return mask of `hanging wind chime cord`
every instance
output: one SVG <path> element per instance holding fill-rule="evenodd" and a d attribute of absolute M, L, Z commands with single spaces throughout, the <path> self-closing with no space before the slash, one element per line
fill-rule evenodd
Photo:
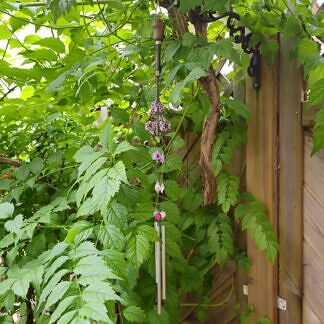
<path fill-rule="evenodd" d="M 156 162 L 155 171 L 157 180 L 155 187 L 156 194 L 155 207 L 156 211 L 154 213 L 155 220 L 154 225 L 159 240 L 155 244 L 155 266 L 157 290 L 157 311 L 159 315 L 162 313 L 162 300 L 166 300 L 166 238 L 165 225 L 162 223 L 165 217 L 165 212 L 162 211 L 158 212 L 160 194 L 162 194 L 164 189 L 163 180 L 163 166 L 160 176 L 159 171 L 158 163 L 164 163 L 165 155 L 157 150 L 152 156 Z M 154 38 L 156 49 L 156 69 L 155 73 L 156 85 L 156 99 L 152 103 L 150 112 L 153 119 L 147 123 L 147 130 L 152 133 L 159 147 L 163 146 L 163 135 L 169 128 L 168 123 L 163 116 L 164 108 L 160 100 L 160 88 L 161 66 L 161 49 L 164 36 L 164 22 L 156 17 L 153 24 L 154 34 Z"/>

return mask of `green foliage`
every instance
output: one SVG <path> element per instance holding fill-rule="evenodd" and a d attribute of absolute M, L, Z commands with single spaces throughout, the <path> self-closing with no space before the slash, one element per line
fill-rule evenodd
<path fill-rule="evenodd" d="M 243 230 L 249 230 L 251 238 L 255 241 L 256 245 L 260 251 L 265 251 L 268 259 L 272 262 L 274 262 L 279 248 L 276 238 L 275 234 L 272 227 L 267 218 L 267 213 L 265 205 L 259 202 L 258 202 L 251 194 L 247 193 L 242 196 L 243 202 L 237 206 L 235 210 L 235 219 L 241 222 Z"/>
<path fill-rule="evenodd" d="M 200 300 L 206 300 L 211 286 L 213 266 L 221 266 L 232 258 L 247 269 L 250 265 L 245 253 L 236 249 L 233 236 L 232 210 L 244 229 L 249 230 L 258 247 L 273 261 L 278 247 L 263 205 L 249 197 L 239 204 L 239 179 L 227 171 L 236 151 L 246 141 L 246 124 L 252 113 L 243 103 L 226 94 L 225 87 L 220 81 L 221 114 L 212 156 L 212 166 L 216 178 L 218 199 L 214 205 L 202 208 L 201 179 L 195 175 L 195 165 L 188 172 L 181 158 L 172 152 L 186 145 L 182 134 L 189 132 L 200 133 L 212 105 L 197 81 L 208 75 L 210 68 L 225 59 L 239 67 L 228 75 L 229 79 L 246 67 L 247 58 L 226 34 L 225 19 L 208 26 L 208 42 L 188 31 L 180 40 L 171 29 L 167 17 L 166 39 L 163 50 L 162 102 L 183 106 L 183 110 L 167 112 L 175 132 L 166 137 L 166 162 L 159 168 L 152 163 L 147 145 L 154 150 L 156 145 L 145 132 L 144 124 L 147 119 L 147 110 L 155 95 L 154 82 L 154 43 L 151 36 L 152 4 L 148 1 L 110 1 L 105 5 L 90 0 L 84 6 L 73 0 L 51 0 L 43 7 L 28 7 L 29 1 L 21 1 L 21 7 L 15 1 L 7 0 L 0 3 L 0 37 L 2 44 L 0 66 L 0 156 L 22 160 L 21 167 L 0 166 L 0 277 L 0 311 L 9 315 L 3 321 L 12 322 L 11 315 L 16 312 L 32 315 L 36 323 L 113 323 L 117 321 L 140 323 L 178 323 L 180 318 L 178 307 L 183 295 L 194 291 Z M 212 10 L 220 14 L 232 8 L 241 15 L 240 23 L 254 32 L 253 42 L 261 42 L 261 50 L 270 65 L 275 61 L 278 43 L 268 38 L 281 32 L 292 41 L 291 55 L 303 66 L 308 80 L 310 105 L 321 105 L 323 100 L 323 62 L 319 55 L 319 48 L 309 35 L 321 37 L 320 20 L 311 16 L 304 3 L 296 6 L 297 16 L 287 12 L 283 2 L 193 0 L 180 2 L 180 10 L 186 13 L 200 5 L 202 11 Z M 152 213 L 157 208 L 166 211 L 168 282 L 168 299 L 160 317 L 156 315 L 153 243 L 158 239 L 152 225 Z M 324 146 L 323 114 L 321 109 L 315 127 L 315 152 Z M 154 205 L 154 183 L 163 172 L 165 194 L 159 206 Z M 107 110 L 107 122 L 98 123 L 100 109 Z"/>
<path fill-rule="evenodd" d="M 218 203 L 219 204 L 221 205 L 223 212 L 227 214 L 229 211 L 231 206 L 235 206 L 237 204 L 239 196 L 239 179 L 235 176 L 229 174 L 225 172 L 223 172 L 218 176 L 217 181 Z"/>

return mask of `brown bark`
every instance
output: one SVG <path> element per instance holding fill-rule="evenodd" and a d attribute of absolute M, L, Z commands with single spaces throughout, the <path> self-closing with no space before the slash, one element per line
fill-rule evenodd
<path fill-rule="evenodd" d="M 215 179 L 211 165 L 212 152 L 216 134 L 216 130 L 219 117 L 219 92 L 217 84 L 216 73 L 212 66 L 210 68 L 207 77 L 204 77 L 199 80 L 203 88 L 210 100 L 212 106 L 210 114 L 206 117 L 202 131 L 201 142 L 200 164 L 202 169 L 204 205 L 212 204 L 215 200 L 216 186 Z M 168 9 L 169 16 L 175 31 L 180 38 L 183 34 L 189 31 L 188 26 L 187 17 L 176 8 L 173 6 Z M 189 15 L 189 19 L 194 26 L 197 35 L 207 40 L 207 24 L 197 20 L 194 15 Z"/>
<path fill-rule="evenodd" d="M 200 165 L 202 169 L 203 183 L 203 187 L 204 204 L 206 205 L 214 203 L 215 199 L 216 186 L 215 179 L 211 164 L 212 154 L 213 147 L 216 135 L 216 130 L 219 117 L 219 93 L 215 70 L 211 67 L 210 67 L 208 76 L 200 79 L 200 83 L 208 96 L 212 105 L 212 108 L 210 113 L 205 120 L 202 132 L 201 143 Z M 204 39 L 207 40 L 207 28 L 208 24 L 197 20 L 193 14 L 190 17 L 197 34 Z"/>
<path fill-rule="evenodd" d="M 203 196 L 204 194 L 204 205 L 212 204 L 215 200 L 216 186 L 215 179 L 211 164 L 213 145 L 215 140 L 216 134 L 216 130 L 218 122 L 219 116 L 219 95 L 216 77 L 214 69 L 210 68 L 208 76 L 201 79 L 200 81 L 212 104 L 212 108 L 210 113 L 205 120 L 202 132 L 201 143 L 200 164 L 202 168 L 203 181 L 204 189 Z"/>
<path fill-rule="evenodd" d="M 21 162 L 18 160 L 11 159 L 3 157 L 0 157 L 0 164 L 5 164 L 15 166 L 21 166 Z"/>

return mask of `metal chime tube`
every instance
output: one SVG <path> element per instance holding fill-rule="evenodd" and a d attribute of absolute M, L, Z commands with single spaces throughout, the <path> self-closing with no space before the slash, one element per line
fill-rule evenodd
<path fill-rule="evenodd" d="M 161 244 L 158 240 L 158 242 L 155 242 L 155 256 L 156 274 L 157 294 L 157 302 L 158 312 L 159 316 L 161 314 L 162 306 L 162 291 L 161 272 Z M 160 238 L 160 226 L 158 222 L 155 222 L 155 228 L 158 235 Z"/>
<path fill-rule="evenodd" d="M 162 225 L 161 227 L 161 231 L 162 249 L 162 299 L 165 300 L 166 300 L 166 238 L 165 229 L 165 225 Z"/>

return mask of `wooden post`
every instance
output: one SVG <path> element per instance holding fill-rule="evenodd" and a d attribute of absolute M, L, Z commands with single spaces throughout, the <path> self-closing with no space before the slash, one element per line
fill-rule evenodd
<path fill-rule="evenodd" d="M 297 324 L 302 323 L 303 267 L 303 257 L 302 253 L 303 247 L 303 139 L 302 119 L 303 83 L 301 69 L 298 69 L 296 62 L 289 59 L 290 46 L 288 42 L 280 38 L 280 44 L 279 75 L 280 76 L 279 103 L 279 110 L 280 126 L 279 130 L 280 152 L 280 190 L 279 219 L 280 260 L 279 265 L 279 295 L 287 301 L 287 311 L 279 311 L 279 323 L 292 323 Z"/>
<path fill-rule="evenodd" d="M 238 319 L 241 312 L 247 311 L 248 305 L 247 296 L 243 292 L 243 285 L 248 285 L 248 277 L 245 270 L 237 266 L 235 274 L 235 283 L 236 301 L 240 306 L 237 311 Z M 245 145 L 243 145 L 236 150 L 234 157 L 233 165 L 231 169 L 232 173 L 237 176 L 242 178 L 240 189 L 241 193 L 246 191 L 245 174 L 244 167 L 245 169 L 246 154 Z M 234 78 L 233 91 L 233 97 L 244 102 L 246 101 L 246 85 L 244 72 L 242 71 Z M 241 225 L 236 223 L 235 224 L 234 230 L 236 242 L 238 248 L 245 251 L 247 247 L 247 237 L 246 232 L 242 232 Z"/>
<path fill-rule="evenodd" d="M 247 154 L 247 190 L 252 193 L 260 201 L 266 205 L 269 219 L 276 231 L 278 223 L 278 127 L 278 67 L 276 63 L 271 69 L 262 61 L 261 68 L 262 83 L 260 91 L 255 91 L 253 87 L 253 79 L 247 78 L 247 104 L 251 109 L 253 116 L 249 123 L 248 131 Z M 276 267 L 267 260 L 265 254 L 261 252 L 257 249 L 255 244 L 248 235 L 247 246 L 249 256 L 252 262 L 252 266 L 249 276 L 248 303 L 254 305 L 256 317 L 266 316 L 275 323 L 277 323 L 277 310 L 276 306 L 277 292 L 277 272 Z"/>

